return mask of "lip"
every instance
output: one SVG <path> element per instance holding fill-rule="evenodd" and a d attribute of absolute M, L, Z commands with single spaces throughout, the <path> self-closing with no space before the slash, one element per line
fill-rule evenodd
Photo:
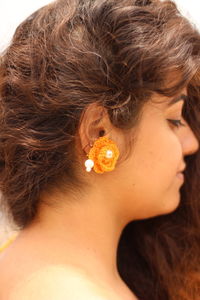
<path fill-rule="evenodd" d="M 186 164 L 184 164 L 182 168 L 179 170 L 178 169 L 178 173 L 183 173 L 181 172 L 185 171 L 186 167 Z"/>
<path fill-rule="evenodd" d="M 184 174 L 180 172 L 178 173 L 176 174 L 178 175 L 176 175 L 178 179 L 181 179 L 179 180 L 184 181 Z"/>

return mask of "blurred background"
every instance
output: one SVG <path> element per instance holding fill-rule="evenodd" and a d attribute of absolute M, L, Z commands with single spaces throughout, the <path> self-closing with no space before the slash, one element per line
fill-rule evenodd
<path fill-rule="evenodd" d="M 2 52 L 9 44 L 16 28 L 20 23 L 32 13 L 39 8 L 51 2 L 52 1 L 46 0 L 28 0 L 30 1 L 24 0 L 0 0 L 0 52 Z M 199 2 L 196 0 L 173 0 L 178 6 L 182 14 L 189 18 L 192 23 L 200 30 L 200 19 Z M 9 224 L 6 218 L 0 210 L 0 246 L 11 236 L 16 233 L 16 228 L 14 228 L 12 224 Z"/>

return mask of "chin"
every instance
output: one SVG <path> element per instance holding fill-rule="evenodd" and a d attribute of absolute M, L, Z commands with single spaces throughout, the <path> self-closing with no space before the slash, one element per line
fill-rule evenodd
<path fill-rule="evenodd" d="M 151 218 L 157 217 L 162 215 L 166 215 L 172 213 L 179 207 L 181 196 L 180 198 L 180 193 L 179 191 L 176 195 L 170 196 L 167 197 L 162 200 L 164 201 L 159 201 L 159 204 L 155 206 L 154 205 L 154 209 L 150 211 L 147 210 L 146 213 L 141 215 L 136 218 L 133 219 L 135 220 L 139 220 Z"/>
<path fill-rule="evenodd" d="M 179 207 L 180 203 L 181 196 L 180 195 L 180 190 L 177 194 L 170 198 L 168 198 L 168 199 L 164 204 L 164 210 L 162 214 L 168 214 L 173 212 Z"/>

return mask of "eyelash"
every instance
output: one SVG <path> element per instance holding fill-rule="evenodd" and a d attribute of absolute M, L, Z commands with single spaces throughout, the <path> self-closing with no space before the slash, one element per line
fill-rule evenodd
<path fill-rule="evenodd" d="M 184 126 L 186 125 L 182 123 L 180 119 L 167 119 L 168 121 L 172 123 L 175 127 L 179 128 L 180 127 Z"/>

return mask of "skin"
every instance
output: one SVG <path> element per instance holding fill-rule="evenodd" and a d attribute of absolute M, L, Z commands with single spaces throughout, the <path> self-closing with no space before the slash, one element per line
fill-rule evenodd
<path fill-rule="evenodd" d="M 172 212 L 176 209 L 180 202 L 180 188 L 183 183 L 176 174 L 184 167 L 184 157 L 195 153 L 199 148 L 198 142 L 186 121 L 182 119 L 184 127 L 176 128 L 166 119 L 180 119 L 183 104 L 182 100 L 171 106 L 167 107 L 170 98 L 154 96 L 151 100 L 144 105 L 142 117 L 133 135 L 135 139 L 133 150 L 127 159 L 123 160 L 123 154 L 126 148 L 125 138 L 122 131 L 113 127 L 109 120 L 108 116 L 103 109 L 95 104 L 89 106 L 82 117 L 78 133 L 77 152 L 80 162 L 80 172 L 88 183 L 87 190 L 72 195 L 61 193 L 43 194 L 43 199 L 63 204 L 54 208 L 41 204 L 37 217 L 32 224 L 20 232 L 13 244 L 9 247 L 0 263 L 1 270 L 9 265 L 9 260 L 14 262 L 7 271 L 0 275 L 0 286 L 6 286 L 4 292 L 13 289 L 9 285 L 9 275 L 13 274 L 13 283 L 22 282 L 28 275 L 40 270 L 44 272 L 51 266 L 62 266 L 68 270 L 72 269 L 80 275 L 84 272 L 85 282 L 90 281 L 103 291 L 109 294 L 104 299 L 117 299 L 132 300 L 136 298 L 121 279 L 116 266 L 116 252 L 120 236 L 125 225 L 132 220 L 147 218 Z M 100 130 L 105 130 L 105 135 L 115 141 L 119 149 L 121 155 L 115 169 L 111 172 L 98 174 L 93 171 L 86 173 L 84 165 L 89 148 L 88 144 L 98 138 Z M 76 284 L 79 299 L 85 299 L 83 289 Z M 19 299 L 25 292 L 25 288 L 21 288 Z M 67 289 L 73 290 L 73 285 L 68 285 Z M 53 280 L 58 280 L 59 276 L 55 277 L 52 272 Z M 188 90 L 184 89 L 181 94 L 186 94 Z M 26 293 L 27 297 L 31 291 L 31 287 Z M 71 276 L 66 276 L 67 283 Z M 98 123 L 93 122 L 100 119 Z M 37 280 L 37 275 L 33 285 Z"/>
<path fill-rule="evenodd" d="M 122 202 L 121 211 L 124 210 L 124 219 L 134 220 L 147 218 L 172 212 L 176 209 L 180 201 L 180 188 L 183 183 L 176 174 L 185 167 L 184 156 L 193 154 L 198 150 L 199 145 L 197 140 L 187 123 L 182 117 L 182 122 L 186 126 L 178 128 L 173 125 L 166 119 L 180 119 L 184 101 L 180 101 L 170 107 L 166 106 L 167 102 L 157 104 L 159 97 L 155 97 L 153 103 L 150 102 L 145 105 L 143 112 L 143 116 L 138 128 L 137 137 L 132 154 L 127 161 L 123 164 L 122 169 L 118 168 L 120 181 L 117 179 L 118 175 L 116 171 L 116 183 L 119 188 L 116 192 L 120 199 L 130 199 Z M 184 90 L 182 94 L 188 94 Z M 126 209 L 123 208 L 127 205 Z"/>

